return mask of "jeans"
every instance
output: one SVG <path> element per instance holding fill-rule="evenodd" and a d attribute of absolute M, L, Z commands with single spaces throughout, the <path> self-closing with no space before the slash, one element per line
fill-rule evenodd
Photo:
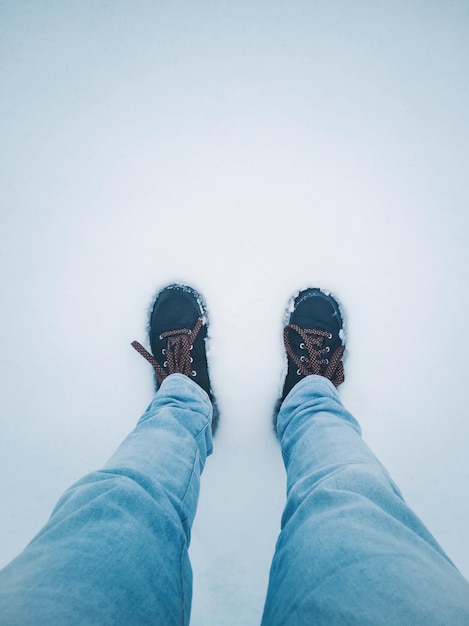
<path fill-rule="evenodd" d="M 65 491 L 46 525 L 18 557 L 0 572 L 0 624 L 37 626 L 187 624 L 190 616 L 192 575 L 188 554 L 191 527 L 196 511 L 201 473 L 211 449 L 211 404 L 206 393 L 187 377 L 176 373 L 166 379 L 136 426 L 102 470 L 90 474 Z M 311 375 L 298 383 L 287 397 L 278 416 L 278 431 L 287 474 L 287 502 L 271 571 L 263 621 L 263 626 L 312 624 L 337 625 L 469 625 L 469 586 L 418 518 L 409 509 L 388 474 L 362 440 L 358 423 L 343 407 L 332 384 L 325 378 Z"/>

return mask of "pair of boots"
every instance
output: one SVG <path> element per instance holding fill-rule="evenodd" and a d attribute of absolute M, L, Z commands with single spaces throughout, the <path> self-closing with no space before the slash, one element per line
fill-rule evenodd
<path fill-rule="evenodd" d="M 219 413 L 210 382 L 205 343 L 208 325 L 205 301 L 197 291 L 185 285 L 174 284 L 165 288 L 157 295 L 152 308 L 149 321 L 149 336 L 152 355 L 137 340 L 131 344 L 154 368 L 157 389 L 164 379 L 171 374 L 180 373 L 190 377 L 206 391 L 213 403 L 212 434 L 216 429 L 219 419 Z M 316 288 L 302 290 L 294 299 L 286 318 L 284 330 L 284 342 L 288 366 L 282 393 L 274 413 L 274 428 L 280 406 L 295 384 L 304 377 L 313 374 L 325 376 L 337 387 L 345 380 L 342 359 L 345 348 L 343 333 L 343 321 L 337 301 L 330 295 Z"/>

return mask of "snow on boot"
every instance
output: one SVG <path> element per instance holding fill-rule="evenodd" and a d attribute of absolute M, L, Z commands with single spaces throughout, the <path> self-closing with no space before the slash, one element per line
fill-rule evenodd
<path fill-rule="evenodd" d="M 135 341 L 131 344 L 153 367 L 155 375 L 155 387 L 158 388 L 166 377 L 174 373 L 181 373 L 191 378 L 207 392 L 213 404 L 212 433 L 215 433 L 219 418 L 219 412 L 211 386 L 209 376 L 206 349 L 208 323 L 205 303 L 201 295 L 191 287 L 179 284 L 171 284 L 158 293 L 152 307 L 148 325 L 150 343 L 152 354 L 147 351 L 139 342 Z"/>
<path fill-rule="evenodd" d="M 306 376 L 314 374 L 326 377 L 337 387 L 344 381 L 344 372 L 342 359 L 345 348 L 343 340 L 343 320 L 338 303 L 332 296 L 317 288 L 309 288 L 302 291 L 292 299 L 286 318 L 283 336 L 287 359 L 287 372 L 281 396 L 275 408 L 274 415 L 274 428 L 276 428 L 277 416 L 281 405 L 293 387 Z"/>

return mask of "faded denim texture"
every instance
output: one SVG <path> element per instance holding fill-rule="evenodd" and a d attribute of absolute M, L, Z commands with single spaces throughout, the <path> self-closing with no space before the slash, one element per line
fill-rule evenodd
<path fill-rule="evenodd" d="M 196 512 L 201 472 L 212 449 L 210 401 L 204 391 L 189 379 L 177 373 L 167 378 L 137 425 L 102 470 L 89 474 L 65 492 L 44 528 L 15 560 L 0 572 L 0 624 L 7 626 L 143 625 L 156 624 L 165 626 L 189 624 L 193 577 L 188 556 L 191 526 Z M 270 577 L 263 626 L 340 625 L 469 625 L 469 586 L 418 518 L 409 509 L 388 474 L 363 441 L 357 421 L 344 409 L 332 384 L 320 376 L 310 376 L 296 385 L 283 404 L 278 420 L 278 431 L 287 474 L 287 501 Z"/>
<path fill-rule="evenodd" d="M 287 502 L 282 520 L 282 528 L 272 565 L 263 626 L 290 625 L 358 626 L 395 625 L 434 625 L 449 626 L 469 624 L 469 584 L 457 570 L 422 523 L 409 508 L 387 472 L 363 441 L 358 423 L 344 408 L 332 383 L 320 376 L 308 376 L 294 387 L 284 402 L 278 418 L 278 431 L 287 474 Z"/>

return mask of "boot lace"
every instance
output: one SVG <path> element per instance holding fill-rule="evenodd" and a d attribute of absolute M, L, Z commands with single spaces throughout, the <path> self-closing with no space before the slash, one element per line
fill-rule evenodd
<path fill-rule="evenodd" d="M 326 377 L 337 387 L 344 381 L 344 370 L 342 360 L 341 361 L 346 346 L 339 346 L 331 352 L 328 346 L 324 347 L 324 343 L 326 339 L 332 339 L 332 334 L 328 332 L 315 329 L 302 328 L 296 325 L 292 324 L 284 327 L 284 343 L 288 355 L 297 367 L 297 374 L 304 377 L 313 374 L 320 375 Z M 306 351 L 308 356 L 298 356 L 295 352 L 290 342 L 290 331 L 296 332 L 301 338 L 300 349 Z"/>
<path fill-rule="evenodd" d="M 198 374 L 192 367 L 193 360 L 190 354 L 197 336 L 204 322 L 203 317 L 200 317 L 192 330 L 188 329 L 181 329 L 173 330 L 161 333 L 160 338 L 162 340 L 166 339 L 166 347 L 163 351 L 165 360 L 162 364 L 137 341 L 132 342 L 132 347 L 152 365 L 156 375 L 158 386 L 162 383 L 165 378 L 171 374 L 180 373 L 190 377 L 194 377 Z"/>

